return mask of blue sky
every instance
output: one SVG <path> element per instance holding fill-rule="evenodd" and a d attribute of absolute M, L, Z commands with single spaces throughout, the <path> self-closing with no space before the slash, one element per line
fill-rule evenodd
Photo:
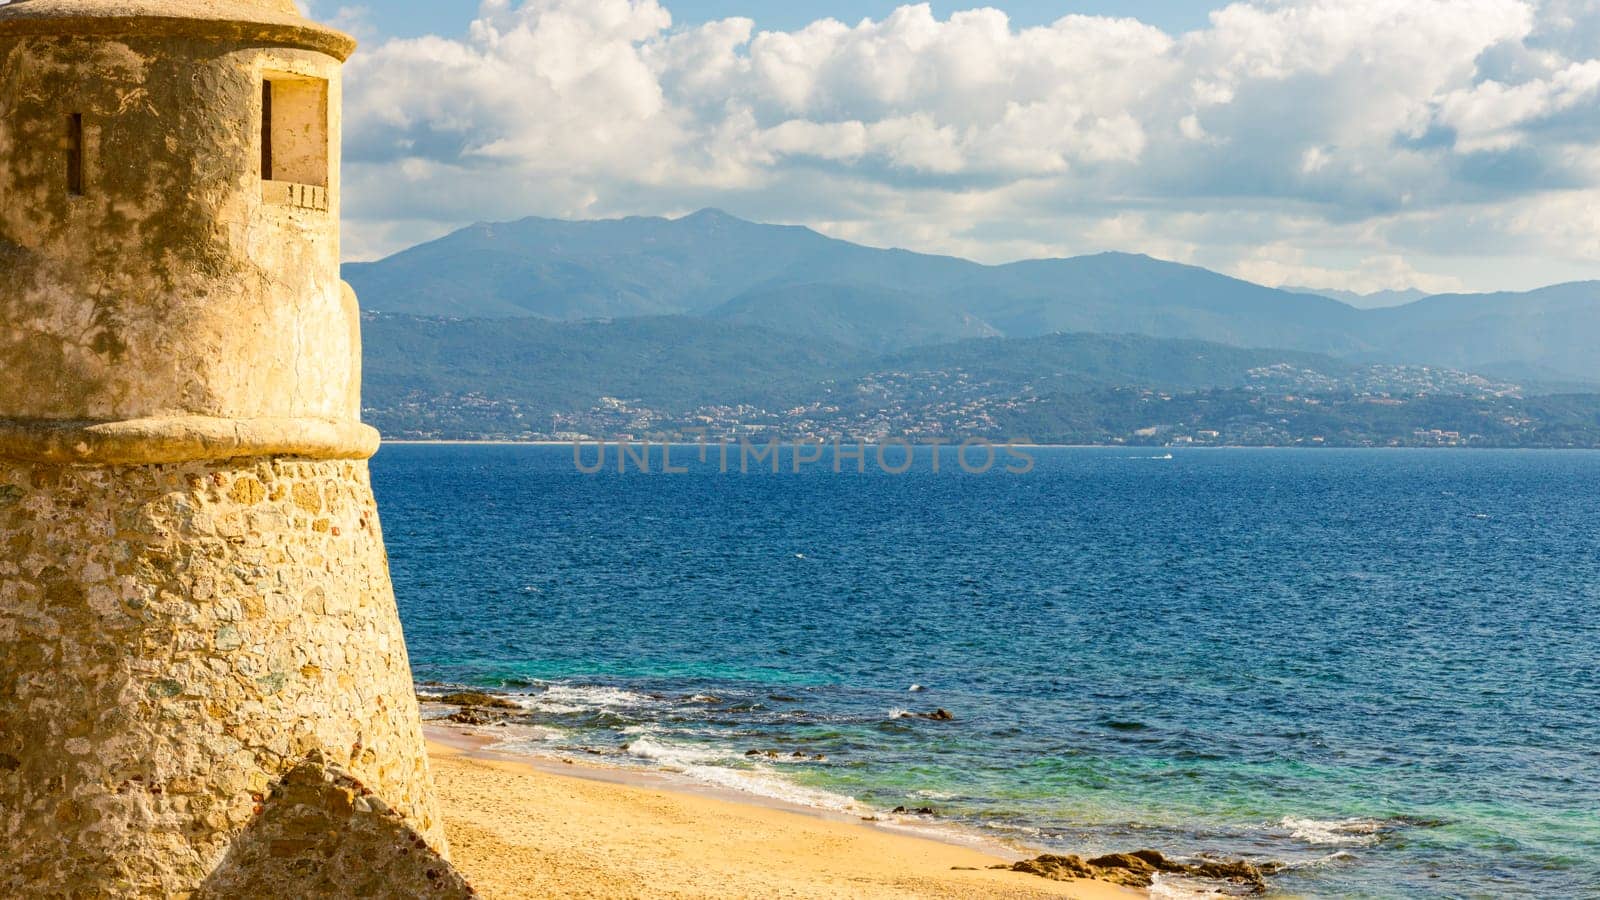
<path fill-rule="evenodd" d="M 1004 10 L 1018 27 L 1048 24 L 1070 14 L 1131 16 L 1177 33 L 1205 26 L 1209 12 L 1218 4 L 1181 0 L 1024 0 L 1017 2 L 971 3 L 934 2 L 933 9 L 942 18 L 952 11 L 985 4 Z M 676 25 L 687 25 L 736 16 L 754 19 L 762 29 L 795 30 L 818 18 L 832 17 L 852 24 L 864 17 L 880 18 L 901 4 L 888 0 L 807 0 L 803 2 L 780 2 L 776 0 L 684 0 L 668 4 Z M 358 0 L 357 4 L 370 10 L 367 20 L 379 36 L 412 37 L 427 34 L 460 36 L 476 13 L 476 4 L 459 0 Z"/>
<path fill-rule="evenodd" d="M 371 259 L 477 221 L 685 214 L 712 206 L 751 220 L 802 225 L 848 240 L 997 262 L 1118 250 L 1192 263 L 1258 282 L 1366 292 L 1414 287 L 1429 291 L 1517 289 L 1600 276 L 1600 0 L 1239 0 L 1223 5 L 1155 0 L 1017 0 L 986 9 L 948 2 L 898 5 L 892 0 L 489 0 L 483 3 L 403 0 L 311 0 L 312 14 L 357 32 L 364 46 L 346 70 L 344 247 L 348 259 Z"/>

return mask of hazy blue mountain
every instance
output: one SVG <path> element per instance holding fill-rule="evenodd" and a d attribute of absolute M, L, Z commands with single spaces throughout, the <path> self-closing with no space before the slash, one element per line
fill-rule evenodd
<path fill-rule="evenodd" d="M 1019 337 L 1062 331 L 1121 332 L 1344 352 L 1368 349 L 1349 333 L 1354 311 L 1332 300 L 1268 289 L 1200 269 L 1134 255 L 1115 254 L 990 266 L 948 257 L 862 247 L 798 227 L 759 225 L 711 209 L 679 219 L 640 218 L 587 222 L 529 219 L 513 223 L 475 225 L 379 262 L 346 265 L 345 274 L 369 311 L 477 317 L 539 316 L 563 320 L 669 314 L 703 314 L 844 339 L 863 347 L 900 346 L 993 333 Z"/>
<path fill-rule="evenodd" d="M 1282 289 L 1294 292 L 1322 296 L 1337 300 L 1359 309 L 1371 309 L 1384 308 L 1408 304 L 1429 296 L 1427 292 L 1414 288 L 1399 290 L 1386 290 L 1364 293 L 1341 290 L 1286 286 Z"/>
<path fill-rule="evenodd" d="M 343 271 L 367 310 L 407 314 L 482 317 L 538 316 L 562 320 L 706 312 L 758 286 L 833 281 L 914 291 L 933 288 L 979 266 L 965 261 L 890 250 L 878 250 L 831 239 L 806 228 L 754 224 L 712 209 L 679 219 L 643 218 L 579 222 L 534 218 L 500 224 L 477 224 L 374 263 L 347 264 Z"/>
<path fill-rule="evenodd" d="M 966 338 L 1002 336 L 1000 331 L 973 315 L 929 300 L 927 296 L 899 290 L 858 285 L 804 284 L 762 287 L 749 291 L 710 311 L 708 317 L 879 351 L 901 347 L 945 343 Z"/>
<path fill-rule="evenodd" d="M 975 312 L 1007 336 L 1024 337 L 1060 332 L 1134 333 L 1157 337 L 1198 339 L 1241 346 L 1285 348 L 1340 354 L 1371 349 L 1361 336 L 1360 313 L 1337 301 L 1267 288 L 1198 268 L 1132 254 L 1105 253 L 1077 258 L 1028 261 L 987 269 L 984 276 L 954 290 L 947 301 Z"/>
<path fill-rule="evenodd" d="M 522 402 L 539 414 L 587 408 L 606 396 L 636 399 L 659 408 L 678 411 L 705 404 L 736 403 L 780 404 L 806 395 L 811 385 L 847 370 L 859 351 L 818 339 L 784 334 L 747 326 L 685 317 L 640 317 L 607 322 L 559 322 L 543 319 L 453 319 L 369 313 L 363 320 L 365 398 L 369 405 L 393 405 L 412 394 L 431 398 L 476 395 Z"/>
<path fill-rule="evenodd" d="M 880 356 L 870 364 L 879 371 L 908 372 L 935 370 L 962 371 L 975 381 L 1006 385 L 1013 390 L 1026 386 L 1038 395 L 1105 387 L 1136 386 L 1180 390 L 1241 387 L 1251 382 L 1250 372 L 1267 367 L 1283 365 L 1318 374 L 1330 380 L 1348 379 L 1361 367 L 1323 354 L 1271 349 L 1242 348 L 1206 341 L 1152 338 L 1141 335 L 1069 333 L 1032 338 L 968 340 L 950 344 L 909 349 Z"/>
<path fill-rule="evenodd" d="M 1061 332 L 1123 333 L 1330 354 L 1366 361 L 1430 364 L 1571 384 L 1600 383 L 1600 282 L 1564 285 L 1524 294 L 1488 294 L 1427 298 L 1393 308 L 1359 309 L 1332 297 L 1267 288 L 1195 267 L 1121 253 L 986 266 L 960 259 L 857 246 L 801 227 L 760 225 L 709 209 L 680 219 L 640 218 L 586 222 L 529 219 L 505 224 L 479 224 L 375 263 L 347 265 L 345 271 L 367 310 L 418 315 L 510 318 L 534 316 L 563 321 L 669 315 L 701 316 L 864 350 L 900 349 L 976 336 L 1032 337 Z"/>
<path fill-rule="evenodd" d="M 1564 379 L 1590 383 L 1600 382 L 1600 281 L 1557 285 L 1523 293 L 1498 293 L 1433 296 L 1401 307 L 1371 311 L 1363 315 L 1373 344 L 1384 353 L 1447 366 L 1509 374 L 1520 371 L 1544 381 Z"/>

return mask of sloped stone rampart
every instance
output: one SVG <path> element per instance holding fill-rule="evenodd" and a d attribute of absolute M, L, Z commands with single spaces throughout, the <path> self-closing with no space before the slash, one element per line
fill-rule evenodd
<path fill-rule="evenodd" d="M 436 850 L 446 850 L 432 796 L 410 673 L 365 461 L 270 459 L 117 467 L 68 466 L 0 460 L 0 774 L 0 896 L 179 896 L 193 890 L 221 866 L 234 842 L 258 819 L 274 785 L 314 753 L 359 781 Z"/>

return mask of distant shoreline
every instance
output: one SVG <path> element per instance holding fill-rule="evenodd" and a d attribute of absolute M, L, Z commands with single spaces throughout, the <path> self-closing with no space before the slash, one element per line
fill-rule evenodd
<path fill-rule="evenodd" d="M 1600 447 L 1545 447 L 1415 446 L 1276 445 L 1242 445 L 1220 444 L 1165 446 L 1110 444 L 1018 443 L 1010 446 L 1027 449 L 1097 449 L 1160 452 L 1234 450 L 1293 450 L 1316 451 L 1339 450 L 1404 451 L 1499 451 L 1522 452 L 1600 452 Z M 418 440 L 384 439 L 381 444 L 388 446 L 499 446 L 570 447 L 576 442 L 585 447 L 592 447 L 599 443 L 614 445 L 618 443 L 615 439 L 571 441 L 457 440 Z M 635 445 L 664 446 L 691 448 L 701 446 L 700 442 L 684 441 L 633 441 Z M 800 441 L 779 441 L 781 447 L 799 446 Z M 860 444 L 867 447 L 878 447 L 878 443 L 867 441 Z M 718 447 L 718 442 L 707 442 L 705 446 Z M 958 444 L 940 444 L 954 450 Z M 927 444 L 913 445 L 920 449 L 932 446 Z M 1005 443 L 996 443 L 995 447 L 1005 447 Z M 827 448 L 831 445 L 823 442 L 822 447 Z"/>

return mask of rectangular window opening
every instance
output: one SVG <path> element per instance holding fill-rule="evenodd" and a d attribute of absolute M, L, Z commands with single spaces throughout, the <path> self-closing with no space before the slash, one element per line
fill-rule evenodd
<path fill-rule="evenodd" d="M 325 189 L 328 185 L 330 152 L 328 82 L 322 79 L 298 75 L 269 73 L 263 78 L 261 134 L 261 173 L 263 180 Z"/>
<path fill-rule="evenodd" d="M 273 180 L 273 135 L 272 131 L 273 113 L 272 105 L 273 97 L 273 86 L 271 81 L 263 81 L 262 88 L 261 151 L 261 178 L 268 181 Z"/>
<path fill-rule="evenodd" d="M 68 193 L 73 196 L 82 196 L 84 192 L 84 158 L 83 117 L 81 113 L 74 113 L 69 116 L 67 126 L 67 183 Z"/>

